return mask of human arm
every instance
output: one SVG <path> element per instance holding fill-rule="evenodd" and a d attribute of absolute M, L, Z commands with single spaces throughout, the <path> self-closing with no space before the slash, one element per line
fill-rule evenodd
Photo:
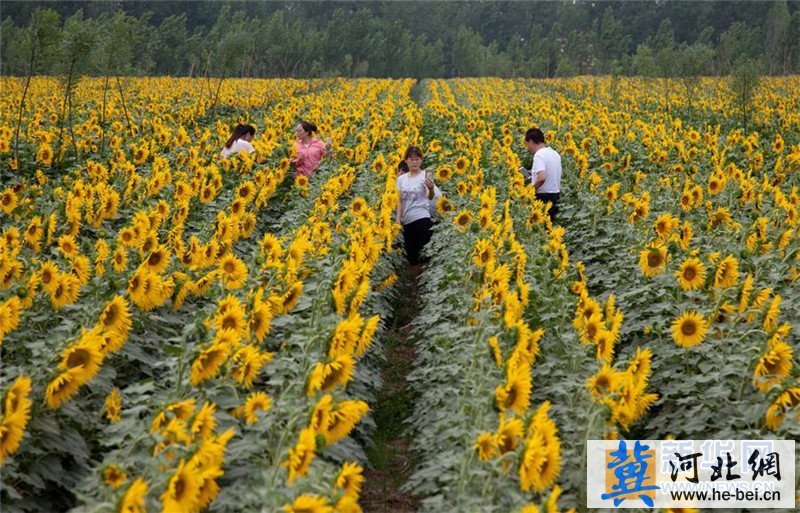
<path fill-rule="evenodd" d="M 396 222 L 401 225 L 402 217 L 402 213 L 404 208 L 403 205 L 403 199 L 402 192 L 400 187 L 400 183 L 401 177 L 398 177 L 396 181 L 396 187 L 398 195 L 398 199 L 396 211 Z"/>
<path fill-rule="evenodd" d="M 544 170 L 536 172 L 533 176 L 533 186 L 538 192 L 538 188 L 544 184 L 545 180 L 545 172 Z"/>
<path fill-rule="evenodd" d="M 427 190 L 427 196 L 428 200 L 433 200 L 438 197 L 441 196 L 441 192 L 435 184 L 434 184 L 427 171 L 426 170 L 425 182 L 425 186 Z"/>
<path fill-rule="evenodd" d="M 537 191 L 539 187 L 544 184 L 546 178 L 545 169 L 545 165 L 544 161 L 540 156 L 534 155 L 531 172 L 532 185 Z"/>

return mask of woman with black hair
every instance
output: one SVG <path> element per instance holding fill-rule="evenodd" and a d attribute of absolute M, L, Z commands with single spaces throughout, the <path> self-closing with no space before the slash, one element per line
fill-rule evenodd
<path fill-rule="evenodd" d="M 433 182 L 427 170 L 422 169 L 423 154 L 420 148 L 416 146 L 410 146 L 406 151 L 398 170 L 401 172 L 396 181 L 399 197 L 396 216 L 397 222 L 403 225 L 404 245 L 409 263 L 414 266 L 427 262 L 427 258 L 420 258 L 421 249 L 430 241 L 432 234 L 431 203 L 441 196 L 441 191 Z"/>
<path fill-rule="evenodd" d="M 296 157 L 290 160 L 295 166 L 295 176 L 303 175 L 309 178 L 313 177 L 320 164 L 320 162 L 328 148 L 328 144 L 314 137 L 313 134 L 318 131 L 317 126 L 306 121 L 301 121 L 295 128 L 297 139 L 294 144 Z"/>
<path fill-rule="evenodd" d="M 246 124 L 238 124 L 234 129 L 229 138 L 226 142 L 221 153 L 222 158 L 226 158 L 234 154 L 242 152 L 247 153 L 253 153 L 256 151 L 251 142 L 255 134 L 255 129 L 252 125 Z"/>

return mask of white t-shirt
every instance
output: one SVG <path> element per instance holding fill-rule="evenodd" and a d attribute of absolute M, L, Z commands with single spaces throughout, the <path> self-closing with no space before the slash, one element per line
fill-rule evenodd
<path fill-rule="evenodd" d="M 538 188 L 537 193 L 560 193 L 560 184 L 562 173 L 561 157 L 560 154 L 548 146 L 539 149 L 534 155 L 531 173 L 531 179 L 534 184 L 537 178 L 537 173 L 544 170 L 544 183 Z"/>
<path fill-rule="evenodd" d="M 401 224 L 405 225 L 423 218 L 431 218 L 431 207 L 441 195 L 439 188 L 434 183 L 434 196 L 432 200 L 428 199 L 425 183 L 426 170 L 422 170 L 413 177 L 409 171 L 397 177 L 396 185 L 402 202 L 403 209 L 401 213 Z M 430 170 L 428 175 L 432 177 Z"/>
<path fill-rule="evenodd" d="M 242 152 L 251 153 L 256 151 L 250 142 L 240 138 L 233 142 L 230 148 L 223 148 L 221 155 L 223 157 L 228 157 L 236 153 Z"/>

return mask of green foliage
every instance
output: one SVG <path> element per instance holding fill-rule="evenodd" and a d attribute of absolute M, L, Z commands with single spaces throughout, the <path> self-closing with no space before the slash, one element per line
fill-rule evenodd
<path fill-rule="evenodd" d="M 530 2 L 362 2 L 352 5 L 339 2 L 177 2 L 139 3 L 82 2 L 83 23 L 93 24 L 100 40 L 114 33 L 110 28 L 120 14 L 130 30 L 127 38 L 112 39 L 121 46 L 120 58 L 138 74 L 207 76 L 296 77 L 326 76 L 419 77 L 463 76 L 546 77 L 592 74 L 653 74 L 645 48 L 651 48 L 660 76 L 681 76 L 682 68 L 674 65 L 677 49 L 705 45 L 714 53 L 704 74 L 730 74 L 738 57 L 762 59 L 768 74 L 797 73 L 800 69 L 800 15 L 797 2 L 747 2 L 730 9 L 723 0 L 689 5 L 678 2 L 654 2 L 645 10 L 630 2 L 606 2 L 599 4 L 581 0 L 537 4 Z M 9 1 L 2 29 L 2 73 L 14 75 L 26 74 L 24 27 L 30 27 L 40 10 L 56 16 L 55 28 L 60 32 L 59 16 L 66 19 L 75 14 L 75 2 L 57 4 Z M 41 61 L 39 73 L 54 73 L 51 67 L 58 60 Z M 88 72 L 102 76 L 102 70 L 94 69 Z"/>
<path fill-rule="evenodd" d="M 749 119 L 754 106 L 754 98 L 761 80 L 758 63 L 750 59 L 746 59 L 741 61 L 735 66 L 731 87 L 735 104 L 739 112 L 743 131 L 747 133 Z"/>

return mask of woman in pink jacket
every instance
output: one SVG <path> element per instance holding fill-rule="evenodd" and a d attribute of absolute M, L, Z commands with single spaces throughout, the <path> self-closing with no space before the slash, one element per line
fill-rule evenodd
<path fill-rule="evenodd" d="M 316 125 L 302 120 L 295 128 L 297 139 L 294 144 L 296 155 L 291 161 L 295 167 L 295 176 L 303 175 L 309 178 L 314 176 L 319 165 L 328 148 L 327 144 L 312 135 L 318 131 Z"/>

